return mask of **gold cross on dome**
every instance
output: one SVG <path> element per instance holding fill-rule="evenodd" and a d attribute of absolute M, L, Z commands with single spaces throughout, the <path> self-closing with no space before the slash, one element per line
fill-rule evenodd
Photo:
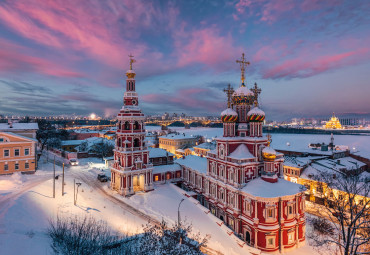
<path fill-rule="evenodd" d="M 234 94 L 234 89 L 232 88 L 230 84 L 228 84 L 228 87 L 222 91 L 224 91 L 227 95 L 228 99 L 227 103 L 228 101 L 228 108 L 232 107 L 231 106 L 231 99 L 233 92 Z"/>
<path fill-rule="evenodd" d="M 270 133 L 267 134 L 268 143 L 268 147 L 269 147 L 272 141 Z"/>
<path fill-rule="evenodd" d="M 254 98 L 256 103 L 258 104 L 258 97 L 261 92 L 261 90 L 257 85 L 257 83 L 255 83 L 253 88 L 251 90 L 254 94 Z"/>
<path fill-rule="evenodd" d="M 247 65 L 250 65 L 250 62 L 245 60 L 245 55 L 246 54 L 242 53 L 242 58 L 240 60 L 236 60 L 236 63 L 239 63 L 241 68 L 241 76 L 242 86 L 245 86 L 244 82 L 245 80 L 245 69 Z"/>
<path fill-rule="evenodd" d="M 132 65 L 135 61 L 136 63 L 136 60 L 132 58 L 134 57 L 131 53 L 128 55 L 130 59 L 130 70 L 132 70 Z"/>

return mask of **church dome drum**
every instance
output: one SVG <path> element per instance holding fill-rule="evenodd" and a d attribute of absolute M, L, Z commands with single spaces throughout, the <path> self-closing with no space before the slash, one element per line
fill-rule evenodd
<path fill-rule="evenodd" d="M 254 100 L 254 96 L 253 92 L 248 89 L 245 85 L 241 85 L 233 94 L 233 104 L 237 105 L 242 104 L 252 104 Z"/>

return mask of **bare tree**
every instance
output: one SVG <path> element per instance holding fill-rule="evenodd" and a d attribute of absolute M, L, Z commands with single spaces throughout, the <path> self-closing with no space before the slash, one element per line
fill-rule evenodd
<path fill-rule="evenodd" d="M 363 173 L 358 169 L 347 171 L 338 171 L 332 169 L 332 172 L 324 172 L 318 171 L 318 174 L 314 176 L 315 184 L 315 189 L 324 206 L 319 206 L 320 210 L 319 213 L 328 220 L 326 225 L 323 221 L 313 220 L 313 227 L 314 231 L 307 236 L 311 238 L 313 246 L 319 247 L 319 253 L 340 254 L 344 255 L 357 254 L 370 254 L 370 184 L 370 179 L 368 173 Z"/>

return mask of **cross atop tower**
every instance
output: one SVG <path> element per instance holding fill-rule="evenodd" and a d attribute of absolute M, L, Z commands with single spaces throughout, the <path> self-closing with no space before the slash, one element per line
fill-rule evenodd
<path fill-rule="evenodd" d="M 261 90 L 257 85 L 257 83 L 255 83 L 253 88 L 251 90 L 254 94 L 254 98 L 256 103 L 258 104 L 258 97 L 261 92 Z"/>
<path fill-rule="evenodd" d="M 268 143 L 268 147 L 269 147 L 272 141 L 270 133 L 267 134 Z"/>
<path fill-rule="evenodd" d="M 136 60 L 132 58 L 134 57 L 131 53 L 128 55 L 130 59 L 130 70 L 132 70 L 132 65 L 135 61 L 136 63 Z"/>
<path fill-rule="evenodd" d="M 236 63 L 239 63 L 241 68 L 241 76 L 242 86 L 245 86 L 244 82 L 245 80 L 245 70 L 246 66 L 250 64 L 250 62 L 245 60 L 245 55 L 246 54 L 242 53 L 242 58 L 240 60 L 236 60 Z"/>
<path fill-rule="evenodd" d="M 231 99 L 233 92 L 234 94 L 234 89 L 232 88 L 230 84 L 228 84 L 228 87 L 222 91 L 224 91 L 227 95 L 228 99 L 227 103 L 228 101 L 228 108 L 232 107 L 231 106 Z"/>

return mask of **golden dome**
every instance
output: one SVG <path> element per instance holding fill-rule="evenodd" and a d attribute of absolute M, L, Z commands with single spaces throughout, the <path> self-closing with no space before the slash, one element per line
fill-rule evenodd
<path fill-rule="evenodd" d="M 131 79 L 135 78 L 136 74 L 133 70 L 129 70 L 126 72 L 126 76 L 130 79 Z"/>

